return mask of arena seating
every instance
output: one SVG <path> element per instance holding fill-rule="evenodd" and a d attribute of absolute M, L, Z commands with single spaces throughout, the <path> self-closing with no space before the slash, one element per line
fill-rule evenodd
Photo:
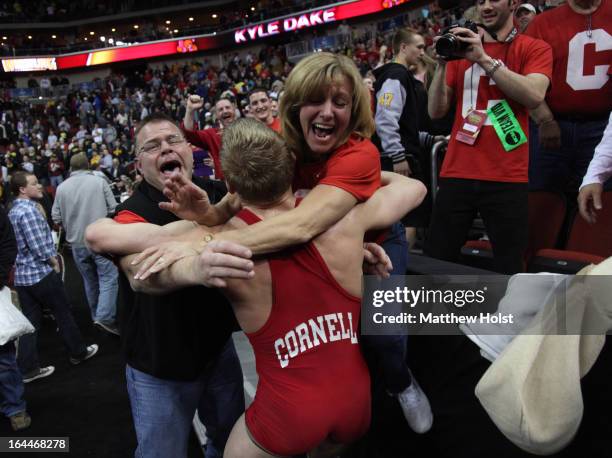
<path fill-rule="evenodd" d="M 543 191 L 531 191 L 528 197 L 528 226 L 529 236 L 527 249 L 525 253 L 525 266 L 529 265 L 533 256 L 540 250 L 555 248 L 559 238 L 566 213 L 566 197 L 558 193 Z M 468 264 L 490 269 L 492 265 L 493 254 L 490 240 L 472 240 L 467 242 L 462 249 L 462 254 Z"/>
<path fill-rule="evenodd" d="M 545 271 L 565 273 L 575 273 L 588 264 L 597 264 L 612 255 L 612 192 L 603 192 L 602 201 L 603 208 L 597 214 L 597 223 L 593 225 L 588 224 L 577 212 L 574 216 L 567 244 L 563 250 L 547 248 L 538 250 L 528 267 L 530 272 Z"/>

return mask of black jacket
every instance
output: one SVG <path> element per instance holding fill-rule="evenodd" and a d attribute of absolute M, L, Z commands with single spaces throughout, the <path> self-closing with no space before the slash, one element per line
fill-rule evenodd
<path fill-rule="evenodd" d="M 13 229 L 7 214 L 3 207 L 0 205 L 0 289 L 7 285 L 9 274 L 14 264 L 17 254 L 17 243 Z"/>
<path fill-rule="evenodd" d="M 391 160 L 394 164 L 419 154 L 419 117 L 414 77 L 405 66 L 392 62 L 374 70 L 375 81 L 374 88 L 376 100 L 376 110 L 375 114 L 376 134 L 374 141 L 381 153 L 381 158 Z"/>

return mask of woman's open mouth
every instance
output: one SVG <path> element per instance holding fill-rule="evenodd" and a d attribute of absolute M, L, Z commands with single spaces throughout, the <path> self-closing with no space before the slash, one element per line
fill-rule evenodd
<path fill-rule="evenodd" d="M 312 130 L 316 137 L 323 140 L 330 136 L 334 131 L 334 126 L 327 126 L 323 124 L 317 123 L 313 123 L 312 126 Z"/>

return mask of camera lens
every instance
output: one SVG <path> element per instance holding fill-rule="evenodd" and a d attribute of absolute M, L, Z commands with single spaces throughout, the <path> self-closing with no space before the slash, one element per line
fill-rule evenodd
<path fill-rule="evenodd" d="M 451 57 L 457 52 L 458 42 L 456 38 L 453 34 L 448 33 L 441 36 L 436 43 L 436 53 L 443 57 Z"/>

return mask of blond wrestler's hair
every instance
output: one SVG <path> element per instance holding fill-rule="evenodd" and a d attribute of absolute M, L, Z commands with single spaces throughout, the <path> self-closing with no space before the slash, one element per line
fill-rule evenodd
<path fill-rule="evenodd" d="M 290 188 L 293 178 L 295 159 L 281 136 L 259 121 L 251 118 L 243 118 L 237 120 L 224 130 L 222 138 L 221 161 L 226 181 L 230 187 L 238 193 L 243 200 L 252 203 L 268 203 L 278 198 Z"/>

